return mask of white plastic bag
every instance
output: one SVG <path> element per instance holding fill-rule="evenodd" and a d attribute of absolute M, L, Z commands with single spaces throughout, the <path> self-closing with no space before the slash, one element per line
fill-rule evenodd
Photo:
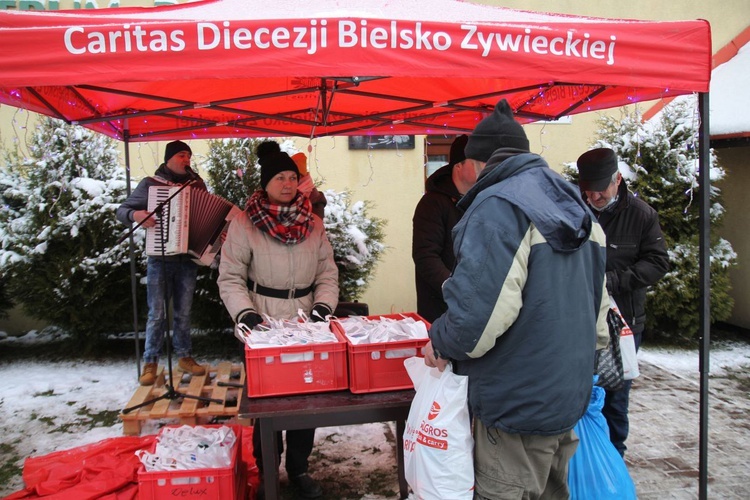
<path fill-rule="evenodd" d="M 619 314 L 623 324 L 624 325 L 620 332 L 620 349 L 623 367 L 623 375 L 624 380 L 631 380 L 636 378 L 640 375 L 639 370 L 634 335 L 631 329 L 623 317 L 613 298 L 610 295 L 611 303 L 611 307 Z"/>
<path fill-rule="evenodd" d="M 454 374 L 450 363 L 442 373 L 436 368 L 427 368 L 422 357 L 411 357 L 403 361 L 416 390 L 416 394 L 411 406 L 403 438 L 404 446 L 405 477 L 417 499 L 472 499 L 474 487 L 473 446 L 467 400 L 468 377 Z"/>
<path fill-rule="evenodd" d="M 139 450 L 135 452 L 147 472 L 202 469 L 207 468 L 226 468 L 232 466 L 232 457 L 236 439 L 234 431 L 229 426 L 211 427 L 182 425 L 178 427 L 166 427 L 157 435 L 154 451 Z"/>
<path fill-rule="evenodd" d="M 620 347 L 623 366 L 623 378 L 626 380 L 631 380 L 636 378 L 640 375 L 639 370 L 634 337 L 633 333 L 629 326 L 626 325 L 621 331 L 620 338 Z"/>

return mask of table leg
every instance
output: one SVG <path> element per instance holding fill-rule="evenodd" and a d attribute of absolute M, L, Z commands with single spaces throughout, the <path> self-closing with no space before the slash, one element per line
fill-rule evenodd
<path fill-rule="evenodd" d="M 401 420 L 396 420 L 397 448 L 398 479 L 399 484 L 400 498 L 404 499 L 408 498 L 409 493 L 408 484 L 405 477 L 405 469 L 403 449 L 403 437 L 405 430 L 405 421 Z"/>
<path fill-rule="evenodd" d="M 278 493 L 280 488 L 279 481 L 279 465 L 277 453 L 277 433 L 272 424 L 272 419 L 258 419 L 257 423 L 260 425 L 261 439 L 261 450 L 263 466 L 263 474 L 265 494 L 265 498 L 271 500 L 279 497 Z"/>

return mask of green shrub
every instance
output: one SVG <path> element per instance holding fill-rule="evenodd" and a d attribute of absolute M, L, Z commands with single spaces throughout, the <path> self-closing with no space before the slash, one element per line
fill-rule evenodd
<path fill-rule="evenodd" d="M 56 119 L 46 118 L 40 122 L 28 146 L 30 156 L 24 159 L 16 152 L 7 153 L 0 174 L 0 196 L 7 209 L 0 214 L 0 274 L 9 294 L 22 305 L 26 314 L 67 330 L 79 342 L 88 343 L 101 333 L 123 331 L 132 319 L 132 309 L 128 244 L 116 244 L 125 229 L 115 218 L 115 211 L 125 192 L 125 171 L 118 163 L 118 153 L 113 140 L 80 127 L 66 124 Z"/>
<path fill-rule="evenodd" d="M 350 191 L 336 192 L 332 190 L 325 190 L 326 201 L 325 222 L 326 230 L 334 252 L 334 256 L 339 272 L 339 296 L 342 301 L 358 301 L 368 286 L 377 263 L 385 248 L 383 244 L 385 222 L 381 219 L 368 217 L 367 213 L 371 206 L 368 202 L 358 201 L 352 204 Z"/>
<path fill-rule="evenodd" d="M 7 290 L 6 279 L 0 276 L 0 319 L 7 319 L 9 310 L 16 304 L 11 300 Z"/>

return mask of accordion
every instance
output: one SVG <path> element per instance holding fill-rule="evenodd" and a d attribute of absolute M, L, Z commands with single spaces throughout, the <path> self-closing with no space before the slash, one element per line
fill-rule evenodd
<path fill-rule="evenodd" d="M 162 207 L 161 214 L 155 214 L 156 226 L 146 229 L 146 254 L 150 256 L 185 254 L 192 256 L 195 262 L 202 265 L 210 265 L 220 249 L 222 242 L 221 234 L 226 231 L 230 222 L 241 210 L 227 200 L 202 190 L 188 186 L 181 190 L 181 186 L 150 186 L 148 197 L 148 210 L 152 211 L 171 197 L 174 193 L 179 192 Z"/>

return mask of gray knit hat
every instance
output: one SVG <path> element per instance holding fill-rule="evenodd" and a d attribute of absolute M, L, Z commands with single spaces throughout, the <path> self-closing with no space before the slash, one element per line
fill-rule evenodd
<path fill-rule="evenodd" d="M 507 100 L 502 99 L 496 106 L 492 114 L 483 119 L 475 128 L 469 137 L 468 142 L 465 148 L 466 157 L 480 161 L 487 162 L 494 152 L 500 148 L 512 148 L 529 152 L 529 142 L 523 128 L 515 119 Z"/>

